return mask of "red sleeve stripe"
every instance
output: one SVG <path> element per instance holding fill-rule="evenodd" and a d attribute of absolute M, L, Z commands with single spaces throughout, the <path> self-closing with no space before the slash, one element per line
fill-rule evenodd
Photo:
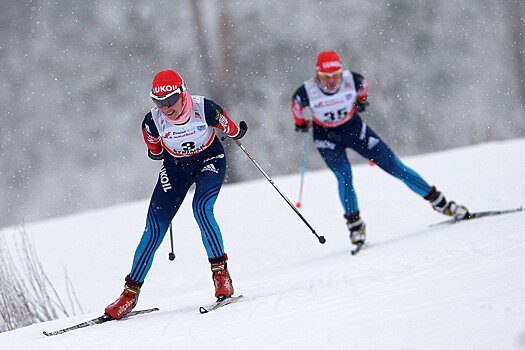
<path fill-rule="evenodd" d="M 142 132 L 144 140 L 148 148 L 152 154 L 157 155 L 161 153 L 162 153 L 163 149 L 162 145 L 160 141 L 160 137 L 158 136 L 156 137 L 151 135 L 143 128 L 142 127 Z"/>
<path fill-rule="evenodd" d="M 363 101 L 367 99 L 368 97 L 368 85 L 367 80 L 363 78 L 362 81 L 361 87 L 360 88 L 357 92 L 357 97 L 359 101 Z"/>
<path fill-rule="evenodd" d="M 223 108 L 222 113 L 216 112 L 218 113 L 217 117 L 218 120 L 214 127 L 220 129 L 230 137 L 234 137 L 238 135 L 240 131 L 236 124 L 231 120 L 224 109 Z"/>
<path fill-rule="evenodd" d="M 295 123 L 297 125 L 301 126 L 305 124 L 305 118 L 303 112 L 304 108 L 293 99 L 292 101 L 291 108 Z"/>

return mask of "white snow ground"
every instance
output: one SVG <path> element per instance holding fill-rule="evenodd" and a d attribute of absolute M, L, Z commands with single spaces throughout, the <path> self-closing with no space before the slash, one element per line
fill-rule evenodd
<path fill-rule="evenodd" d="M 86 313 L 0 334 L 0 349 L 7 349 L 258 349 L 525 349 L 525 212 L 481 219 L 449 226 L 428 227 L 444 219 L 397 180 L 374 167 L 354 166 L 354 176 L 363 215 L 368 225 L 369 248 L 352 257 L 333 176 L 329 171 L 307 172 L 302 212 L 319 234 L 326 236 L 327 243 L 322 246 L 264 178 L 251 182 L 225 186 L 217 202 L 216 215 L 223 233 L 236 293 L 246 295 L 246 300 L 205 315 L 199 314 L 198 307 L 213 302 L 213 288 L 208 264 L 197 227 L 192 217 L 190 195 L 173 222 L 177 258 L 173 263 L 168 260 L 169 236 L 160 248 L 142 291 L 137 309 L 158 306 L 160 311 L 132 319 L 104 324 L 52 337 L 45 337 L 41 332 L 55 330 L 98 316 L 120 293 L 144 224 L 147 201 L 143 201 L 27 225 L 45 270 L 60 293 L 65 290 L 64 269 L 68 272 Z M 467 204 L 472 211 L 522 206 L 525 201 L 525 139 L 516 139 L 403 159 L 452 199 Z M 278 187 L 294 202 L 297 198 L 299 175 L 274 178 Z M 256 159 L 258 151 L 247 140 L 244 144 Z M 2 233 L 9 237 L 16 230 L 7 227 Z"/>

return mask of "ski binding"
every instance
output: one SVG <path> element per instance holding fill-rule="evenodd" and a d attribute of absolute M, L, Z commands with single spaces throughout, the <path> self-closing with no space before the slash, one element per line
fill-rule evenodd
<path fill-rule="evenodd" d="M 204 314 L 210 312 L 219 308 L 238 301 L 243 299 L 243 295 L 238 295 L 240 296 L 232 296 L 228 297 L 220 296 L 217 300 L 216 302 L 209 306 L 201 306 L 199 309 L 199 313 Z"/>

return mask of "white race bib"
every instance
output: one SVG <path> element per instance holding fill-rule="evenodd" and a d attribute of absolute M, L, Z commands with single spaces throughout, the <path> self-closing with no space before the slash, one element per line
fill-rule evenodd
<path fill-rule="evenodd" d="M 342 75 L 342 85 L 338 92 L 332 95 L 327 95 L 323 93 L 317 84 L 313 79 L 304 82 L 305 89 L 309 100 L 309 106 L 315 123 L 324 127 L 335 127 L 343 124 L 352 118 L 355 112 L 355 105 L 357 98 L 357 93 L 354 82 L 353 75 L 346 69 Z"/>
<path fill-rule="evenodd" d="M 194 104 L 189 120 L 184 125 L 175 125 L 166 120 L 158 108 L 151 108 L 152 117 L 159 132 L 163 148 L 174 157 L 185 157 L 194 155 L 199 153 L 208 147 L 213 142 L 215 135 L 214 127 L 207 125 L 204 110 L 204 96 L 192 96 Z"/>

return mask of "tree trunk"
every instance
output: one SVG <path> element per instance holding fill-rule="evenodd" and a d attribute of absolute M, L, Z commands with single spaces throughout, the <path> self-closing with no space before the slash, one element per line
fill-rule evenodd
<path fill-rule="evenodd" d="M 203 15 L 201 11 L 201 0 L 190 0 L 191 11 L 196 33 L 196 42 L 200 52 L 200 61 L 202 73 L 202 77 L 206 80 L 206 85 L 209 85 L 209 90 L 215 93 L 218 89 L 216 68 L 213 63 L 211 55 L 211 48 L 204 22 L 203 21 Z"/>
<path fill-rule="evenodd" d="M 524 21 L 525 13 L 525 4 L 520 0 L 513 0 L 508 2 L 506 7 L 509 12 L 509 21 L 511 33 L 513 53 L 514 59 L 513 58 L 515 75 L 518 82 L 519 96 L 522 109 L 525 107 L 525 19 Z"/>

